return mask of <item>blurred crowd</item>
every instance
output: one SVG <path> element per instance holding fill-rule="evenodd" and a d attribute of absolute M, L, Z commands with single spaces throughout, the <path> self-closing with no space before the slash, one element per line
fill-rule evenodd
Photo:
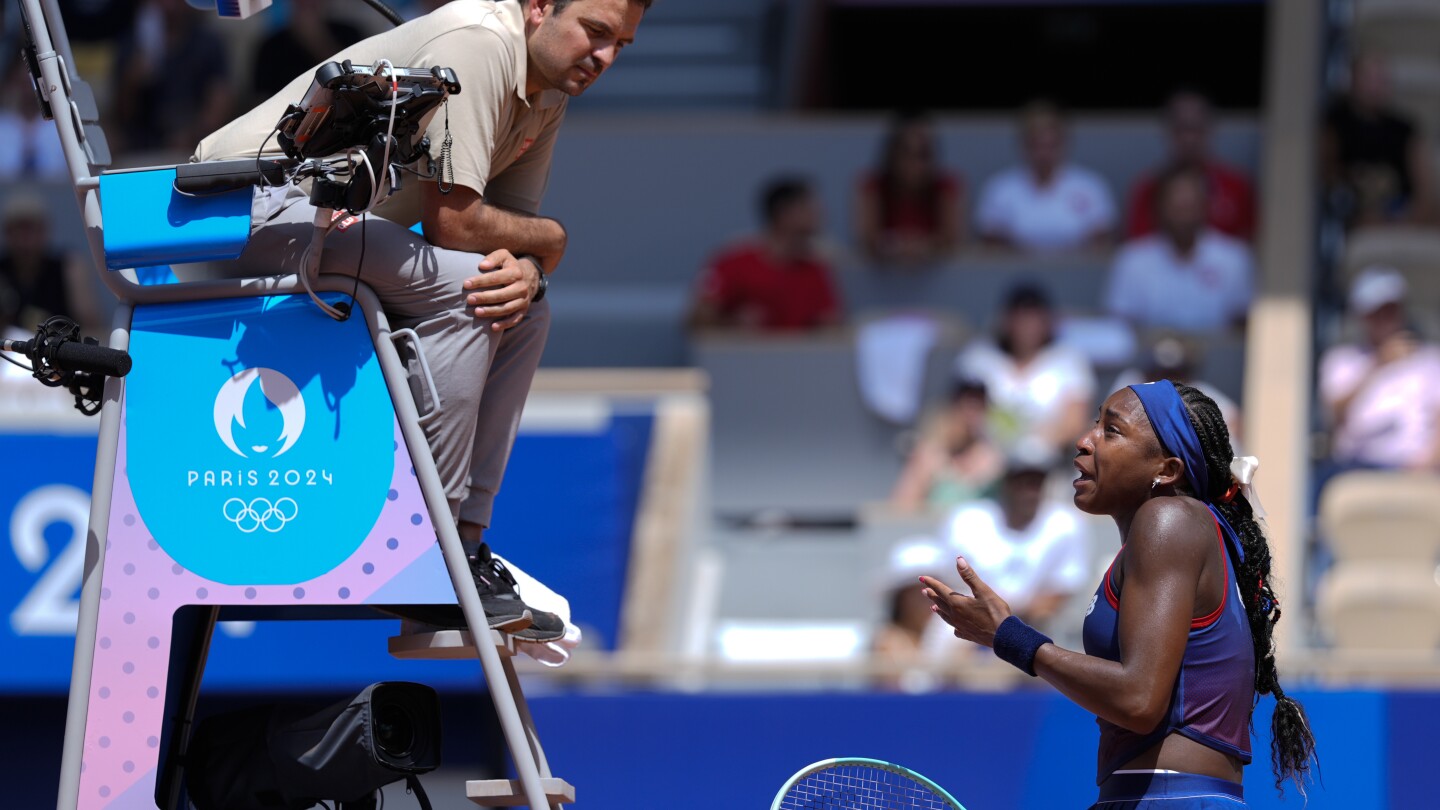
<path fill-rule="evenodd" d="M 890 620 L 873 642 L 885 656 L 939 656 L 932 623 L 910 573 L 962 552 L 1026 620 L 1041 626 L 1095 581 L 1097 553 L 1068 499 L 1072 447 L 1104 395 L 1126 384 L 1168 378 L 1200 387 L 1221 404 L 1237 446 L 1245 441 L 1237 396 L 1202 379 L 1202 358 L 1213 341 L 1243 339 L 1258 274 L 1254 241 L 1259 233 L 1256 177 L 1219 159 L 1213 147 L 1216 112 L 1202 92 L 1180 87 L 1154 114 L 1164 134 L 1164 159 L 1122 190 L 1071 156 L 1069 117 L 1052 101 L 1036 100 L 1014 115 L 1014 162 L 985 177 L 968 177 L 945 160 L 935 119 L 921 110 L 896 113 L 876 146 L 873 164 L 850 178 L 852 251 L 874 275 L 902 276 L 949 272 L 967 256 L 981 254 L 1039 261 L 1070 255 L 1100 256 L 1109 267 L 1099 312 L 1084 312 L 1017 269 L 1004 299 L 945 363 L 944 395 L 897 409 L 911 439 L 889 503 L 896 513 L 927 518 L 934 530 L 924 537 L 896 537 L 885 609 Z M 66 5 L 66 19 L 80 72 L 94 85 L 113 152 L 121 157 L 192 149 L 199 139 L 327 55 L 386 24 L 366 9 L 346 18 L 323 0 L 278 3 L 241 54 L 183 0 L 87 0 Z M 1440 349 L 1429 330 L 1437 315 L 1432 268 L 1373 260 L 1339 277 L 1346 325 L 1320 341 L 1316 385 L 1321 427 L 1316 456 L 1316 500 L 1327 480 L 1351 470 L 1434 470 L 1440 467 Z M 814 178 L 784 174 L 755 189 L 757 229 L 750 237 L 717 246 L 697 275 L 688 314 L 689 328 L 792 335 L 842 328 L 846 310 Z M 1357 55 L 1317 122 L 1323 212 L 1351 238 L 1396 229 L 1433 229 L 1438 217 L 1430 155 L 1438 141 L 1394 96 L 1386 53 Z M 103 325 L 103 296 L 86 269 L 53 245 L 45 200 L 13 193 L 0 213 L 0 332 L 22 337 L 51 314 L 69 314 L 93 333 Z M 25 72 L 13 68 L 0 83 L 0 131 L 12 148 L 0 152 L 0 181 L 63 180 L 66 170 L 52 123 L 42 120 Z M 934 342 L 892 340 L 896 366 L 920 367 Z M 400 6 L 411 17 L 440 3 L 417 0 Z"/>
<path fill-rule="evenodd" d="M 944 571 L 962 554 L 1035 626 L 1075 622 L 1059 612 L 1094 584 L 1101 552 L 1068 496 L 1074 443 L 1093 419 L 1097 402 L 1122 385 L 1168 378 L 1200 386 L 1222 403 L 1237 443 L 1244 437 L 1235 400 L 1195 375 L 1208 340 L 1243 338 L 1256 275 L 1252 246 L 1257 208 L 1252 177 L 1216 159 L 1211 148 L 1214 112 L 1206 97 L 1187 89 L 1175 92 L 1162 110 L 1167 156 L 1121 194 L 1095 171 L 1070 158 L 1068 118 L 1056 104 L 1041 100 L 1022 108 L 1014 123 L 1017 162 L 981 180 L 972 196 L 969 179 L 943 161 L 933 120 L 920 111 L 897 114 L 879 145 L 876 164 L 853 181 L 854 251 L 873 274 L 944 273 L 974 254 L 1013 256 L 1014 278 L 992 317 L 944 366 L 948 395 L 914 409 L 912 448 L 889 501 L 895 513 L 931 520 L 932 532 L 895 538 L 885 610 L 889 620 L 873 638 L 874 653 L 889 661 L 941 662 L 964 655 L 931 617 L 914 577 L 924 566 Z M 823 215 L 812 187 L 801 177 L 779 177 L 760 190 L 759 229 L 753 236 L 720 248 L 699 275 L 690 321 L 692 328 L 787 333 L 829 330 L 839 322 L 841 287 L 824 245 Z M 1025 276 L 1024 263 L 1069 255 L 1109 257 L 1101 312 L 1087 312 Z M 876 339 L 891 364 L 919 369 L 925 362 L 902 355 L 934 351 L 935 343 L 900 339 L 928 303 L 917 299 L 888 333 L 883 318 L 857 327 L 856 342 Z M 896 689 L 930 688 L 937 684 L 921 670 L 882 680 Z M 1132 349 L 1116 373 L 1115 336 Z"/>
<path fill-rule="evenodd" d="M 933 533 L 895 538 L 883 627 L 873 638 L 877 656 L 937 662 L 956 653 L 929 615 L 913 576 L 923 568 L 944 570 L 961 553 L 1037 627 L 1096 580 L 1093 540 L 1068 502 L 1069 459 L 1100 398 L 1127 384 L 1167 378 L 1198 386 L 1220 403 L 1238 450 L 1245 440 L 1238 396 L 1197 377 L 1207 342 L 1244 337 L 1256 283 L 1257 204 L 1254 177 L 1217 159 L 1211 148 L 1214 112 L 1204 95 L 1182 88 L 1162 108 L 1168 156 L 1122 193 L 1094 171 L 1069 158 L 1067 117 L 1053 102 L 1037 101 L 1020 110 L 1014 125 L 1017 162 L 975 183 L 945 162 L 932 120 L 921 112 L 898 113 L 880 143 L 875 164 L 854 181 L 852 248 L 874 274 L 950 272 L 968 256 L 1004 254 L 1018 258 L 1081 254 L 1109 257 L 1102 312 L 1083 312 L 1018 272 L 987 330 L 977 333 L 949 364 L 948 397 L 925 403 L 914 420 L 914 442 L 889 504 L 897 513 L 930 517 Z M 1343 306 L 1342 329 L 1320 333 L 1314 394 L 1318 408 L 1312 515 L 1332 478 L 1357 470 L 1433 473 L 1440 469 L 1440 345 L 1433 340 L 1437 310 L 1432 252 L 1419 262 L 1357 262 L 1335 279 Z M 1392 96 L 1385 56 L 1367 52 L 1351 60 L 1348 81 L 1334 92 L 1317 122 L 1321 208 L 1349 239 L 1385 237 L 1389 229 L 1427 234 L 1440 246 L 1430 155 L 1437 142 Z M 700 273 L 691 327 L 786 332 L 835 327 L 841 289 L 823 246 L 823 216 L 803 181 L 791 176 L 765 189 L 760 231 L 754 239 L 721 250 Z M 1140 342 L 1129 367 L 1113 375 L 1106 335 L 1127 334 Z M 1311 588 L 1329 564 L 1323 528 L 1317 526 Z M 917 683 L 889 679 L 896 688 L 930 688 L 929 675 Z M 793 205 L 772 205 L 782 188 Z M 903 341 L 886 344 L 890 351 L 905 352 Z"/>

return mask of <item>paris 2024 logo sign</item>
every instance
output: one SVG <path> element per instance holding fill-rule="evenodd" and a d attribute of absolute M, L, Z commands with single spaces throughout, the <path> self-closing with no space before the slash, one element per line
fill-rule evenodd
<path fill-rule="evenodd" d="M 190 335 L 167 323 L 163 329 L 146 330 L 146 309 L 137 312 L 131 348 L 137 362 L 126 384 L 127 474 L 142 518 L 156 541 L 182 566 L 206 578 L 226 584 L 292 584 L 323 575 L 354 553 L 371 531 L 387 498 L 395 467 L 393 409 L 361 323 L 329 323 L 296 303 L 254 313 L 268 330 L 296 332 L 297 340 L 261 358 L 243 350 L 245 331 L 263 326 L 243 319 L 228 341 L 208 339 L 200 317 Z M 143 362 L 151 356 L 167 357 L 167 363 Z M 366 358 L 348 366 L 337 358 Z M 302 336 L 318 329 L 324 332 L 311 340 Z M 340 351 L 345 341 L 364 341 Z M 236 356 L 250 362 L 237 370 Z M 189 305 L 207 314 L 206 305 Z"/>

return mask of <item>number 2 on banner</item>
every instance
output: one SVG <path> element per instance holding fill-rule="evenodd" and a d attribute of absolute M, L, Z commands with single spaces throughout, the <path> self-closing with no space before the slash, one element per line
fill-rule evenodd
<path fill-rule="evenodd" d="M 33 490 L 17 504 L 10 522 L 11 545 L 18 561 L 28 571 L 41 576 L 11 614 L 11 626 L 19 636 L 70 636 L 75 634 L 80 605 L 77 596 L 82 581 L 91 497 L 83 491 L 68 485 L 52 485 Z M 71 538 L 59 555 L 52 558 L 49 546 L 44 536 L 45 529 L 56 522 L 71 526 Z M 218 624 L 221 630 L 231 637 L 246 638 L 255 631 L 254 621 L 229 621 Z"/>
<path fill-rule="evenodd" d="M 69 485 L 52 485 L 37 489 L 24 497 L 16 506 L 10 522 L 10 534 L 13 550 L 22 567 L 33 573 L 44 572 L 12 613 L 11 623 L 17 635 L 74 635 L 80 605 L 76 596 L 82 577 L 91 497 L 83 491 Z M 71 539 L 53 562 L 44 529 L 57 521 L 72 527 Z"/>

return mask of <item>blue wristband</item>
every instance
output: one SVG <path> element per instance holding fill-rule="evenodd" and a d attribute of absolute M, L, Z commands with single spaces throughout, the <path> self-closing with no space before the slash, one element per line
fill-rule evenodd
<path fill-rule="evenodd" d="M 1011 615 L 996 629 L 993 646 L 996 656 L 1031 676 L 1037 676 L 1034 667 L 1034 658 L 1039 648 L 1045 644 L 1054 642 L 1049 637 L 1029 626 L 1017 617 Z"/>

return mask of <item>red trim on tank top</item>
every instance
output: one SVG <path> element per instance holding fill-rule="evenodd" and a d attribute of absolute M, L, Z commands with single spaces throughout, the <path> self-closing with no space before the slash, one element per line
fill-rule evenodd
<path fill-rule="evenodd" d="M 1224 584 L 1222 590 L 1222 598 L 1219 605 L 1215 610 L 1203 617 L 1191 619 L 1191 629 L 1201 629 L 1209 626 L 1219 619 L 1227 603 L 1229 586 L 1229 566 L 1226 560 L 1228 554 L 1222 529 L 1217 519 L 1216 524 L 1217 539 L 1220 545 L 1222 565 L 1224 569 Z"/>
<path fill-rule="evenodd" d="M 1119 600 L 1118 593 L 1113 587 L 1112 580 L 1113 566 L 1125 548 L 1123 544 L 1106 571 L 1103 580 L 1103 588 L 1106 599 L 1112 609 L 1118 610 L 1119 606 Z"/>
<path fill-rule="evenodd" d="M 1190 625 L 1191 629 L 1202 629 L 1211 625 L 1221 616 L 1228 600 L 1229 582 L 1229 566 L 1225 561 L 1227 553 L 1223 532 L 1217 520 L 1215 524 L 1217 537 L 1220 547 L 1224 569 L 1224 582 L 1221 602 L 1215 610 L 1203 617 L 1192 618 Z M 1113 568 L 1115 563 L 1124 549 L 1123 545 L 1107 569 L 1103 578 L 1104 592 L 1107 601 L 1113 609 L 1119 609 L 1119 596 L 1113 585 Z"/>

